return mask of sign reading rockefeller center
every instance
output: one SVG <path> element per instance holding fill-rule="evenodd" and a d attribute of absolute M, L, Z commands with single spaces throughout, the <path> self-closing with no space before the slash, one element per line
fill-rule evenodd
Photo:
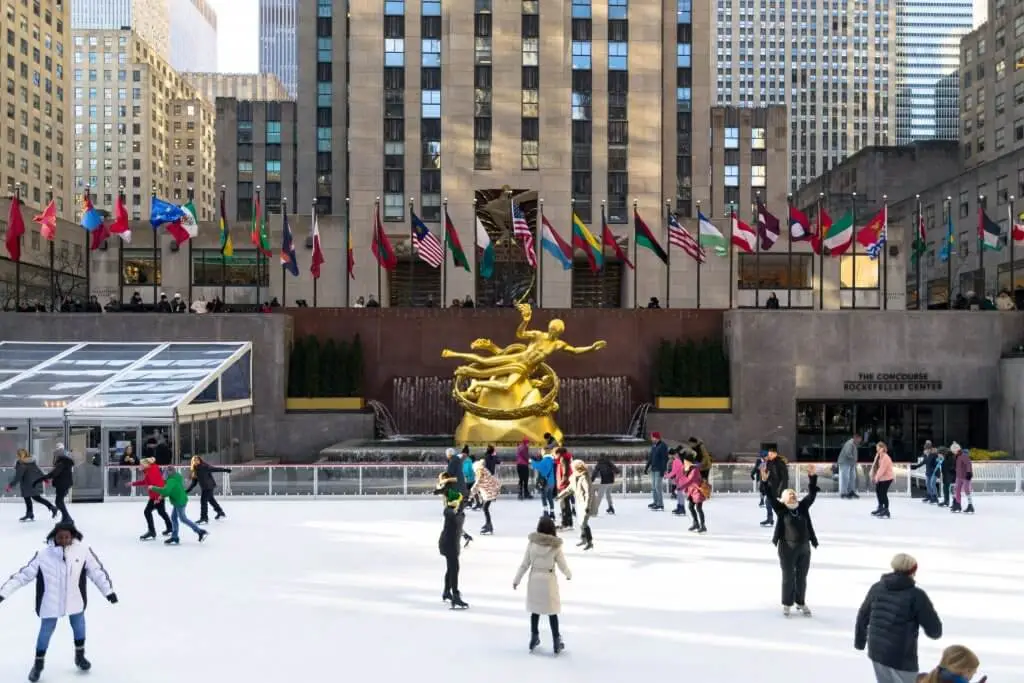
<path fill-rule="evenodd" d="M 942 381 L 930 379 L 928 373 L 883 372 L 885 373 L 858 373 L 857 378 L 843 381 L 843 388 L 844 392 L 934 392 L 942 390 Z"/>

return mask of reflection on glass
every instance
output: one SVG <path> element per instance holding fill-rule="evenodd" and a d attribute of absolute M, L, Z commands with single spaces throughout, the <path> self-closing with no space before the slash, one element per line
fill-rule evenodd
<path fill-rule="evenodd" d="M 879 285 L 879 261 L 863 254 L 855 255 L 845 255 L 841 257 L 840 266 L 840 289 L 853 289 L 854 278 L 856 281 L 856 289 L 877 289 Z"/>

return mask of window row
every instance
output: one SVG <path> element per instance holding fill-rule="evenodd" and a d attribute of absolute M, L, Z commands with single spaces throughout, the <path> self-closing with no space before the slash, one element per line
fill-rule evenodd
<path fill-rule="evenodd" d="M 817 277 L 815 273 L 820 259 L 814 254 L 741 254 L 736 255 L 737 288 L 743 290 L 765 289 L 772 290 L 808 290 L 815 289 Z M 840 289 L 874 290 L 879 288 L 879 261 L 863 254 L 840 256 Z"/>
<path fill-rule="evenodd" d="M 258 264 L 259 251 L 236 248 L 232 257 L 222 257 L 220 249 L 192 249 L 192 270 L 194 286 L 227 286 L 234 287 L 269 286 L 268 259 L 262 258 Z M 147 248 L 124 248 L 121 257 L 122 263 L 121 282 L 123 286 L 162 285 L 162 253 L 157 252 L 155 261 L 152 250 Z"/>

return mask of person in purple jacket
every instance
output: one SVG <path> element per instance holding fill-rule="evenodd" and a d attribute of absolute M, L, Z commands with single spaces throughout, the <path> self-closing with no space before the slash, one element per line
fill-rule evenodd
<path fill-rule="evenodd" d="M 951 512 L 957 512 L 974 513 L 972 494 L 972 486 L 973 468 L 968 449 L 962 449 L 956 454 L 954 463 L 955 475 L 954 502 L 950 509 Z M 968 504 L 966 508 L 961 508 L 962 494 L 966 494 Z"/>
<path fill-rule="evenodd" d="M 515 460 L 518 479 L 518 500 L 532 499 L 532 495 L 529 489 L 530 471 L 529 448 L 529 440 L 524 437 L 516 449 Z"/>

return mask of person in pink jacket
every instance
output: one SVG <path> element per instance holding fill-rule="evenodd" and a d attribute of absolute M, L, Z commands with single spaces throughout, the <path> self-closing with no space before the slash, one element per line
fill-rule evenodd
<path fill-rule="evenodd" d="M 700 470 L 695 464 L 697 457 L 696 453 L 690 448 L 684 448 L 680 450 L 679 456 L 670 473 L 676 485 L 677 498 L 679 505 L 678 509 L 682 509 L 684 502 L 688 502 L 689 509 L 693 522 L 688 531 L 706 533 L 705 518 L 703 511 L 703 503 L 706 499 Z M 676 463 L 680 464 L 678 469 Z"/>
<path fill-rule="evenodd" d="M 972 494 L 972 486 L 973 468 L 968 449 L 960 449 L 955 456 L 955 478 L 954 501 L 950 509 L 951 512 L 957 512 L 974 513 Z M 962 509 L 961 504 L 962 496 L 965 492 L 967 499 L 967 507 Z"/>
<path fill-rule="evenodd" d="M 879 441 L 876 445 L 876 455 L 871 470 L 872 480 L 875 484 L 876 494 L 878 502 L 878 508 L 870 514 L 880 518 L 890 518 L 888 492 L 894 480 L 893 462 L 888 453 L 886 443 Z"/>
<path fill-rule="evenodd" d="M 669 493 L 676 496 L 677 500 L 676 508 L 671 513 L 675 515 L 686 515 L 685 501 L 686 500 L 684 492 L 677 486 L 677 479 L 683 474 L 683 464 L 681 454 L 681 449 L 675 448 L 670 450 L 672 460 L 668 471 L 665 476 L 665 480 L 669 485 Z"/>

